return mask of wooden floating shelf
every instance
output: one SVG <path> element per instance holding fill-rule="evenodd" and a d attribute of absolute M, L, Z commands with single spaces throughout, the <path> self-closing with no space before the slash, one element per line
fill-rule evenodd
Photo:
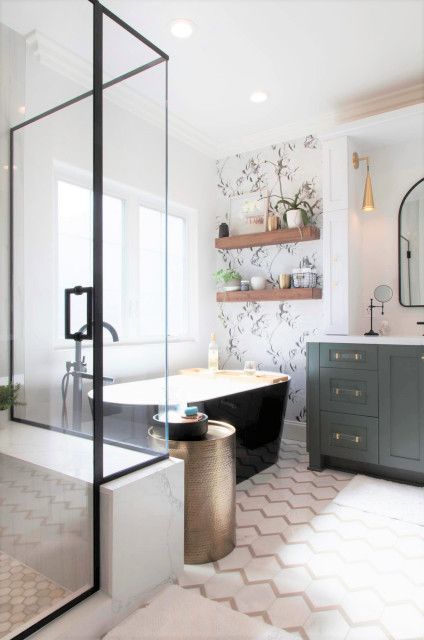
<path fill-rule="evenodd" d="M 317 299 L 322 299 L 322 289 L 318 288 L 293 288 L 285 289 L 273 288 L 271 289 L 227 292 L 218 292 L 216 295 L 217 302 L 241 302 L 250 301 L 254 302 L 261 301 L 302 300 Z"/>
<path fill-rule="evenodd" d="M 281 244 L 316 240 L 320 238 L 320 229 L 314 226 L 307 226 L 307 227 L 288 229 L 281 229 L 269 232 L 264 232 L 225 237 L 215 239 L 215 248 L 220 249 L 239 249 L 260 246 L 265 246 Z"/>

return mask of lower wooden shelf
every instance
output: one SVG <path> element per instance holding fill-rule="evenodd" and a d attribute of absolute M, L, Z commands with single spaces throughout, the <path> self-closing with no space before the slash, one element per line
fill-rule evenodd
<path fill-rule="evenodd" d="M 269 301 L 292 300 L 322 299 L 322 289 L 318 288 L 291 288 L 287 289 L 271 288 L 270 289 L 242 291 L 224 292 L 217 292 L 216 298 L 218 302 L 233 302 L 256 301 Z"/>

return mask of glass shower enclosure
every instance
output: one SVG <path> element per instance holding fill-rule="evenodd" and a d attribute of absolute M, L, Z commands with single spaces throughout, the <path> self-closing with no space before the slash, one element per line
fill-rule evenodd
<path fill-rule="evenodd" d="M 0 0 L 0 25 L 8 82 L 2 108 L 8 127 L 7 173 L 10 221 L 10 329 L 9 384 L 16 385 L 17 399 L 8 418 L 0 423 L 0 561 L 3 583 L 0 618 L 0 638 L 25 637 L 99 588 L 100 554 L 99 488 L 102 483 L 167 458 L 167 402 L 167 55 L 96 0 L 31 0 L 20 2 Z M 129 407 L 121 395 L 122 383 L 147 380 L 155 387 L 152 401 Z M 163 448 L 154 448 L 149 433 L 153 414 L 163 411 L 165 424 Z"/>

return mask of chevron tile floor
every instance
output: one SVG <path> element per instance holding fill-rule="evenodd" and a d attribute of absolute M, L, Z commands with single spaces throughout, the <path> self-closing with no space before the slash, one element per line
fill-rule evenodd
<path fill-rule="evenodd" d="M 237 545 L 234 551 L 221 561 L 204 565 L 187 565 L 179 581 L 180 585 L 249 615 L 261 617 L 265 621 L 290 632 L 295 640 L 424 640 L 424 527 L 406 523 L 337 505 L 332 500 L 351 478 L 348 474 L 331 470 L 317 472 L 307 471 L 308 457 L 303 443 L 284 440 L 278 463 L 237 486 Z"/>

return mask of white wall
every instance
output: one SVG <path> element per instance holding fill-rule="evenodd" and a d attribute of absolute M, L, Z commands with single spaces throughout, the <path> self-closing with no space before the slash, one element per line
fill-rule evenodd
<path fill-rule="evenodd" d="M 361 330 L 366 331 L 369 327 L 369 320 L 366 309 L 376 286 L 380 284 L 387 284 L 393 288 L 393 298 L 386 306 L 384 319 L 389 320 L 392 335 L 421 335 L 424 328 L 416 326 L 416 321 L 424 321 L 424 308 L 406 308 L 401 306 L 399 300 L 398 273 L 398 219 L 399 207 L 403 197 L 412 185 L 424 176 L 424 150 L 422 140 L 418 139 L 403 143 L 375 148 L 367 151 L 370 155 L 370 167 L 376 208 L 374 212 L 361 215 L 362 237 L 362 250 L 361 254 L 362 270 L 362 303 L 358 313 Z M 356 195 L 357 203 L 361 203 L 364 183 L 363 174 L 358 172 L 356 179 Z M 381 322 L 381 313 L 377 309 L 375 313 L 377 331 Z"/>

